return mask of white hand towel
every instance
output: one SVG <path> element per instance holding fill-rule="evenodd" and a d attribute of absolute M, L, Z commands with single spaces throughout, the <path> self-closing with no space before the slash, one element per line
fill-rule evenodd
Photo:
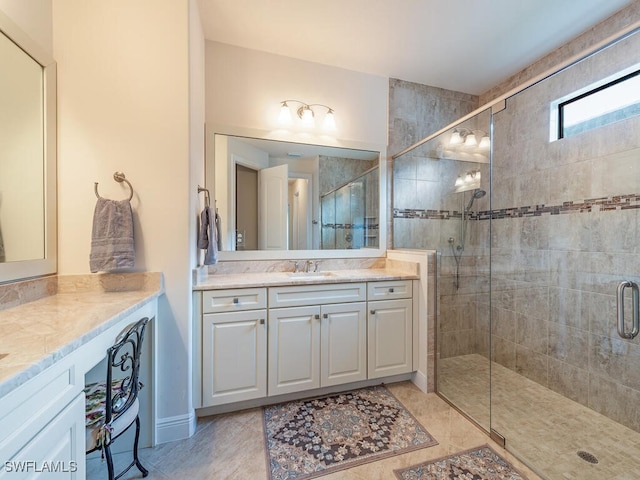
<path fill-rule="evenodd" d="M 90 260 L 90 269 L 91 273 L 102 271 L 106 272 L 121 269 L 134 267 L 135 255 L 132 208 L 129 200 L 122 200 L 118 201 L 102 198 L 98 198 L 94 211 Z"/>

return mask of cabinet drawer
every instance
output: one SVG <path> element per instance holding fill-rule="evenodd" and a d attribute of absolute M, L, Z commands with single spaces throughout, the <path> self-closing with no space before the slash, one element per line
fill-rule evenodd
<path fill-rule="evenodd" d="M 269 308 L 315 305 L 354 302 L 366 300 L 366 284 L 362 283 L 344 283 L 342 284 L 334 284 L 314 285 L 287 287 L 277 287 L 269 288 Z"/>
<path fill-rule="evenodd" d="M 412 298 L 412 280 L 396 280 L 392 281 L 369 282 L 367 285 L 367 296 L 369 301 L 374 300 L 380 300 L 408 298 Z"/>
<path fill-rule="evenodd" d="M 44 426 L 54 419 L 74 398 L 81 394 L 84 383 L 84 375 L 74 362 L 74 355 L 69 355 L 14 390 L 0 400 L 0 458 L 2 462 L 13 457 L 23 446 L 28 444 Z"/>
<path fill-rule="evenodd" d="M 249 288 L 247 289 L 211 290 L 202 292 L 202 309 L 203 313 L 209 313 L 230 312 L 243 310 L 260 309 L 266 308 L 266 288 Z"/>

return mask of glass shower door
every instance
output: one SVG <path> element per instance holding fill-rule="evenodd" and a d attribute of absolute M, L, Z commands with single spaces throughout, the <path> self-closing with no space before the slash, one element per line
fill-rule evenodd
<path fill-rule="evenodd" d="M 489 289 L 490 175 L 490 110 L 485 110 L 424 143 L 394 160 L 394 248 L 421 248 L 438 251 L 437 266 L 436 389 L 440 395 L 488 432 L 490 428 L 490 367 L 489 356 L 490 322 Z"/>
<path fill-rule="evenodd" d="M 640 283 L 640 115 L 603 125 L 593 120 L 588 131 L 558 139 L 557 104 L 576 92 L 584 91 L 625 69 L 640 68 L 640 36 L 635 34 L 507 99 L 505 109 L 493 113 L 491 257 L 491 429 L 505 438 L 507 447 L 546 479 L 614 480 L 640 477 L 640 338 L 622 338 L 618 332 L 618 287 L 621 282 Z M 634 288 L 624 288 L 619 302 L 624 331 L 633 330 Z"/>

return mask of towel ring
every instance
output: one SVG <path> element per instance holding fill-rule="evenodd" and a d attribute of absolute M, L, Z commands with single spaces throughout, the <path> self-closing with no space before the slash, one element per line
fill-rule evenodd
<path fill-rule="evenodd" d="M 126 178 L 124 173 L 120 172 L 115 172 L 113 176 L 114 180 L 119 183 L 122 183 L 123 181 L 129 186 L 130 190 L 130 195 L 128 200 L 131 201 L 133 197 L 134 192 L 133 188 L 131 184 Z M 94 182 L 94 191 L 97 198 L 103 198 L 99 195 L 98 190 L 98 182 Z"/>

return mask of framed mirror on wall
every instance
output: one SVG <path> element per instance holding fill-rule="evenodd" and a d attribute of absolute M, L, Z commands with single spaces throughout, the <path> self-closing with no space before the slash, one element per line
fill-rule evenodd
<path fill-rule="evenodd" d="M 0 12 L 0 107 L 0 283 L 52 273 L 56 272 L 56 87 L 56 65 L 10 18 Z"/>
<path fill-rule="evenodd" d="M 223 260 L 273 258 L 335 257 L 338 252 L 340 256 L 355 257 L 380 256 L 386 247 L 385 211 L 386 197 L 381 179 L 385 174 L 380 150 L 338 147 L 215 133 L 207 138 L 206 186 L 211 190 L 220 221 L 222 249 L 218 257 Z"/>

